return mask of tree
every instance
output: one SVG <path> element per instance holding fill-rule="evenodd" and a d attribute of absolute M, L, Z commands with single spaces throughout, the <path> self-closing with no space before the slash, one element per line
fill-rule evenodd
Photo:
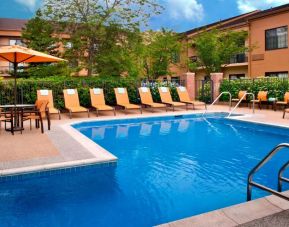
<path fill-rule="evenodd" d="M 192 44 L 196 50 L 197 54 L 197 60 L 195 64 L 188 65 L 195 70 L 197 66 L 198 67 L 203 67 L 208 75 L 213 72 L 220 72 L 222 68 L 226 66 L 229 62 L 231 57 L 237 54 L 244 53 L 251 50 L 245 46 L 245 41 L 248 35 L 247 31 L 221 31 L 216 29 L 210 31 L 202 32 L 201 34 L 197 35 Z"/>
<path fill-rule="evenodd" d="M 88 75 L 92 75 L 94 69 L 99 69 L 97 62 L 100 58 L 100 54 L 103 53 L 103 46 L 107 45 L 107 43 L 123 38 L 126 34 L 121 31 L 129 31 L 133 32 L 139 29 L 140 26 L 145 25 L 151 16 L 159 13 L 160 7 L 156 2 L 156 0 L 45 0 L 43 11 L 47 20 L 54 22 L 54 26 L 58 31 L 69 35 L 70 48 L 67 52 L 67 56 L 79 62 L 81 67 L 87 68 L 88 72 Z M 109 36 L 110 26 L 117 27 L 113 37 Z M 116 42 L 113 49 L 116 50 Z"/>
<path fill-rule="evenodd" d="M 55 36 L 53 35 L 54 31 L 54 29 L 51 23 L 43 18 L 42 12 L 39 9 L 36 13 L 35 17 L 28 21 L 28 22 L 22 32 L 22 39 L 25 45 L 30 48 L 39 51 L 54 55 L 58 55 L 58 45 L 59 39 Z"/>
<path fill-rule="evenodd" d="M 143 56 L 142 54 L 143 60 L 144 73 L 147 78 L 157 79 L 160 76 L 167 75 L 171 74 L 169 68 L 170 64 L 175 64 L 179 62 L 179 55 L 181 51 L 182 47 L 181 40 L 179 35 L 173 32 L 168 30 L 163 29 L 158 32 L 149 31 L 144 34 L 144 39 Z"/>
<path fill-rule="evenodd" d="M 136 77 L 140 74 L 141 70 L 140 64 L 138 63 L 139 57 L 139 48 L 142 43 L 142 39 L 140 31 L 136 31 L 132 32 L 128 30 L 121 29 L 117 26 L 110 25 L 109 27 L 106 27 L 105 41 L 99 44 L 99 53 L 96 57 L 96 63 L 94 66 L 95 71 L 99 73 L 100 76 L 106 76 L 110 75 L 115 76 L 124 75 L 128 75 Z"/>

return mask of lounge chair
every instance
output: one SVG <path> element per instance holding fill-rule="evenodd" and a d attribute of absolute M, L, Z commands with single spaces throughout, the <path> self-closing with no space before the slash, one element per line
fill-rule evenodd
<path fill-rule="evenodd" d="M 239 102 L 242 98 L 244 99 L 241 101 L 247 101 L 247 97 L 245 96 L 244 95 L 247 93 L 247 91 L 239 91 L 238 94 L 238 98 L 234 98 L 233 97 L 232 102 Z M 245 97 L 244 98 L 242 97 L 244 96 Z"/>
<path fill-rule="evenodd" d="M 72 113 L 77 113 L 86 112 L 88 115 L 89 118 L 89 109 L 85 108 L 81 106 L 80 106 L 78 93 L 77 90 L 78 89 L 65 89 L 64 91 L 63 89 L 64 96 L 65 108 L 69 111 L 69 115 L 71 119 L 72 117 Z"/>
<path fill-rule="evenodd" d="M 99 116 L 99 111 L 114 111 L 114 115 L 116 115 L 115 108 L 114 108 L 110 106 L 106 105 L 105 101 L 104 92 L 103 94 L 103 89 L 97 88 L 92 88 L 94 89 L 90 89 L 91 106 L 96 109 L 97 116 Z"/>
<path fill-rule="evenodd" d="M 60 110 L 59 110 L 54 107 L 54 103 L 53 98 L 52 90 L 37 90 L 37 100 L 44 100 L 48 101 L 48 105 L 47 106 L 50 114 L 58 114 L 59 118 L 59 120 L 61 119 Z"/>
<path fill-rule="evenodd" d="M 261 106 L 262 102 L 268 102 L 268 97 L 267 99 L 268 92 L 266 91 L 259 91 L 257 97 L 257 99 L 253 100 L 251 100 L 251 104 L 252 103 L 258 104 L 260 109 L 261 109 Z"/>
<path fill-rule="evenodd" d="M 181 107 L 186 106 L 187 109 L 187 104 L 179 102 L 174 102 L 172 99 L 169 88 L 165 87 L 160 87 L 158 88 L 160 96 L 162 103 L 163 103 L 169 106 L 173 107 L 173 112 L 175 109 L 175 107 Z"/>
<path fill-rule="evenodd" d="M 194 110 L 196 106 L 204 106 L 206 110 L 207 108 L 206 103 L 198 101 L 195 101 L 191 100 L 187 91 L 186 87 L 185 87 L 179 86 L 181 87 L 177 87 L 177 91 L 180 101 L 180 102 L 184 103 L 188 105 L 192 105 L 193 107 Z"/>
<path fill-rule="evenodd" d="M 157 108 L 166 108 L 167 106 L 165 104 L 159 103 L 154 102 L 152 96 L 150 89 L 150 88 L 145 87 L 142 87 L 138 88 L 138 89 L 142 105 L 146 106 L 144 107 Z"/>
<path fill-rule="evenodd" d="M 130 103 L 128 95 L 127 90 L 126 88 L 114 88 L 115 95 L 116 99 L 117 105 L 125 109 L 125 110 L 136 109 L 140 109 L 141 114 L 142 113 L 142 109 L 141 106 L 133 104 Z"/>

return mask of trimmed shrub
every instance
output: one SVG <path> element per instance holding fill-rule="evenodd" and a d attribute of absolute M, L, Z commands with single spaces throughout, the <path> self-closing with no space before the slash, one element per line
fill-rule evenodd
<path fill-rule="evenodd" d="M 64 108 L 63 89 L 72 88 L 76 88 L 79 94 L 80 104 L 86 107 L 90 107 L 90 99 L 89 88 L 103 88 L 104 90 L 106 102 L 110 105 L 115 105 L 116 102 L 113 88 L 122 87 L 127 88 L 129 98 L 132 103 L 139 104 L 140 100 L 137 89 L 141 86 L 145 86 L 150 87 L 154 101 L 159 102 L 160 98 L 158 91 L 158 87 L 162 86 L 166 86 L 170 88 L 173 100 L 178 102 L 178 96 L 176 90 L 177 83 L 163 82 L 143 83 L 140 79 L 107 77 L 108 78 L 98 77 L 48 77 L 46 78 L 40 78 L 18 79 L 17 82 L 18 98 L 19 102 L 28 103 L 35 103 L 37 96 L 37 90 L 42 89 L 49 89 L 53 91 L 54 103 L 55 107 L 62 109 Z M 14 98 L 13 94 L 14 82 L 13 80 L 0 80 L 0 104 L 9 104 L 13 103 Z"/>
<path fill-rule="evenodd" d="M 287 78 L 259 78 L 257 79 L 251 79 L 229 80 L 223 80 L 220 87 L 220 92 L 228 91 L 231 92 L 233 98 L 237 98 L 238 94 L 238 92 L 242 90 L 246 90 L 247 92 L 254 93 L 257 99 L 257 95 L 259 91 L 268 91 L 268 98 L 276 98 L 279 100 L 283 100 L 285 92 L 289 91 L 289 82 Z M 222 95 L 222 101 L 226 101 L 230 100 L 228 95 L 224 95 L 223 97 Z M 252 99 L 252 97 L 248 95 L 248 99 Z"/>

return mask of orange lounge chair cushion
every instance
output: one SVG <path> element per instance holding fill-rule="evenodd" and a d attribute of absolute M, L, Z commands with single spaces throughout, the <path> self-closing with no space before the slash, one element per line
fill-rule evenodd
<path fill-rule="evenodd" d="M 78 107 L 71 107 L 67 108 L 68 110 L 74 113 L 81 112 L 86 112 L 89 110 L 81 106 L 76 106 Z"/>
<path fill-rule="evenodd" d="M 103 91 L 103 89 L 95 88 L 94 89 L 90 89 L 90 92 L 91 104 L 94 108 L 94 106 L 102 105 L 106 105 L 105 103 L 105 99 Z"/>
<path fill-rule="evenodd" d="M 266 91 L 260 91 L 258 94 L 258 95 L 257 99 L 261 101 L 267 101 L 267 96 L 268 92 Z"/>
<path fill-rule="evenodd" d="M 53 90 L 37 90 L 37 100 L 49 101 L 48 102 L 47 108 L 48 106 L 49 110 L 50 108 L 54 108 L 53 96 L 52 91 Z"/>
<path fill-rule="evenodd" d="M 239 101 L 247 92 L 248 91 L 239 91 L 238 96 Z M 246 100 L 246 96 L 245 96 L 243 100 Z"/>
<path fill-rule="evenodd" d="M 203 102 L 197 101 L 184 101 L 184 103 L 195 105 L 207 105 Z"/>
<path fill-rule="evenodd" d="M 59 110 L 53 107 L 49 107 L 48 110 L 49 108 L 49 113 L 52 114 L 58 114 L 59 112 Z"/>
<path fill-rule="evenodd" d="M 186 104 L 185 103 L 177 102 L 164 102 L 164 103 L 174 106 L 185 106 Z"/>
<path fill-rule="evenodd" d="M 161 103 L 157 103 L 153 102 L 154 103 L 141 103 L 143 104 L 151 107 L 156 108 L 166 107 L 166 105 Z"/>
<path fill-rule="evenodd" d="M 140 109 L 141 107 L 137 105 L 133 104 L 119 104 L 117 105 L 122 106 L 127 109 Z"/>
<path fill-rule="evenodd" d="M 286 92 L 284 96 L 284 102 L 289 103 L 289 92 Z"/>
<path fill-rule="evenodd" d="M 98 110 L 104 110 L 102 111 L 109 110 L 113 110 L 114 108 L 110 106 L 106 105 L 93 105 L 91 106 Z"/>

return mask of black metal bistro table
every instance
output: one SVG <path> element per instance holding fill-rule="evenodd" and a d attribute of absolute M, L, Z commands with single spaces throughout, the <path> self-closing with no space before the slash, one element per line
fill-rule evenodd
<path fill-rule="evenodd" d="M 0 109 L 9 110 L 11 111 L 11 108 L 13 113 L 13 131 L 22 131 L 23 129 L 20 123 L 21 115 L 23 111 L 23 110 L 27 109 L 31 109 L 35 107 L 35 105 L 33 104 L 10 104 L 12 105 L 8 104 L 10 105 L 0 105 Z M 7 131 L 11 131 L 12 129 L 10 128 L 11 129 L 6 129 Z"/>

